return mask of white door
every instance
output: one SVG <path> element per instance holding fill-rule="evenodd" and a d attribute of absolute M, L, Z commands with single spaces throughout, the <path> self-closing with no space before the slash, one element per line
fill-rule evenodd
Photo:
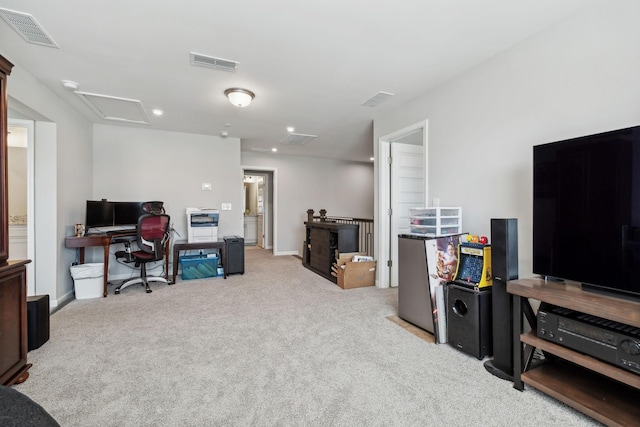
<path fill-rule="evenodd" d="M 391 142 L 391 158 L 390 169 L 391 189 L 390 196 L 391 200 L 390 231 L 390 253 L 391 257 L 390 280 L 390 286 L 394 287 L 398 286 L 398 234 L 404 234 L 409 232 L 409 208 L 425 206 L 425 186 L 424 149 L 422 145 L 412 145 L 395 142 Z"/>

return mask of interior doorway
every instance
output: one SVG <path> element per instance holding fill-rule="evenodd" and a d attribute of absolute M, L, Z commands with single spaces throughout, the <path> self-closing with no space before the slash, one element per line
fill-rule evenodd
<path fill-rule="evenodd" d="M 31 259 L 31 263 L 27 264 L 27 295 L 36 295 L 36 288 L 34 271 L 36 262 L 35 256 L 34 207 L 34 122 L 29 120 L 8 119 L 8 151 L 7 155 L 8 169 L 8 201 L 9 227 L 9 260 L 16 260 Z"/>
<path fill-rule="evenodd" d="M 375 160 L 378 172 L 378 186 L 377 237 L 376 256 L 378 260 L 378 286 L 383 288 L 397 286 L 398 268 L 397 241 L 397 235 L 406 232 L 408 228 L 408 208 L 425 206 L 428 199 L 428 122 L 425 120 L 392 133 L 380 137 L 378 141 L 378 155 Z"/>
<path fill-rule="evenodd" d="M 243 167 L 243 206 L 245 246 L 254 246 L 269 250 L 275 253 L 277 248 L 276 229 L 277 207 L 277 199 L 276 186 L 277 172 L 274 168 L 251 167 Z"/>

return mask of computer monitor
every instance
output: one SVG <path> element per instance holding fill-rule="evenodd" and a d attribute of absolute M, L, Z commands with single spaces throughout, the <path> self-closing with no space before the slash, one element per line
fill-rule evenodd
<path fill-rule="evenodd" d="M 114 211 L 112 202 L 104 200 L 99 201 L 87 200 L 86 205 L 86 209 L 85 226 L 88 228 L 94 227 L 109 226 L 113 225 L 114 221 Z"/>
<path fill-rule="evenodd" d="M 138 221 L 138 218 L 144 214 L 144 212 L 141 207 L 142 203 L 140 202 L 112 202 L 114 206 L 114 225 L 137 225 Z"/>

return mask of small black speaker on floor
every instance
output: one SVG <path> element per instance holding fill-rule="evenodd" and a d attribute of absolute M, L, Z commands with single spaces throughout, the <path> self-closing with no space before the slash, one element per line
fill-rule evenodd
<path fill-rule="evenodd" d="M 476 291 L 459 285 L 449 284 L 447 288 L 447 319 L 448 343 L 462 351 L 479 359 L 491 354 L 492 350 L 491 325 L 491 290 Z"/>
<path fill-rule="evenodd" d="M 508 280 L 518 279 L 518 262 L 517 219 L 511 218 L 504 219 L 491 219 L 491 233 L 493 284 L 492 308 L 493 322 L 493 359 L 485 362 L 484 366 L 490 373 L 503 379 L 512 380 L 513 376 L 513 320 L 512 297 L 506 290 L 506 284 Z"/>
<path fill-rule="evenodd" d="M 28 351 L 36 349 L 40 347 L 49 340 L 50 332 L 49 295 L 41 295 L 37 296 L 31 296 L 27 297 L 27 331 Z"/>

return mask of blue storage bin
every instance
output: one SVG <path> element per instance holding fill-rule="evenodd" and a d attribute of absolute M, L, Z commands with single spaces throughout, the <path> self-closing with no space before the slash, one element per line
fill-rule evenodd
<path fill-rule="evenodd" d="M 186 255 L 179 258 L 182 271 L 182 280 L 187 280 L 207 278 L 216 277 L 218 274 L 218 261 L 220 259 L 216 256 L 192 255 Z"/>

